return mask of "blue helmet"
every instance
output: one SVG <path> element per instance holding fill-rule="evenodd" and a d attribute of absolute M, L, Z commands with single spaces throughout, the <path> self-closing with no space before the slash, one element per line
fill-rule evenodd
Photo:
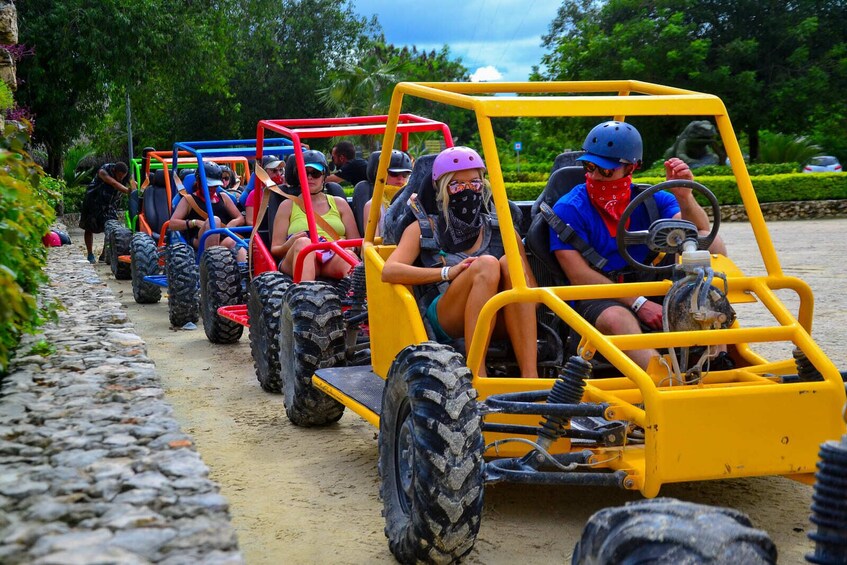
<path fill-rule="evenodd" d="M 616 168 L 624 164 L 631 164 L 640 165 L 643 154 L 643 145 L 641 136 L 635 127 L 625 122 L 615 121 L 608 121 L 595 126 L 589 133 L 584 141 L 583 148 L 587 153 L 578 159 L 594 162 L 599 166 L 605 168 Z"/>

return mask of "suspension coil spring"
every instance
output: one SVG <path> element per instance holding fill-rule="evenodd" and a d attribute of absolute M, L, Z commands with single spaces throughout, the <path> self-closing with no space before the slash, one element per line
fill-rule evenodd
<path fill-rule="evenodd" d="M 816 483 L 813 496 L 811 522 L 817 526 L 817 530 L 809 534 L 809 538 L 816 543 L 814 554 L 806 554 L 806 560 L 812 563 L 831 565 L 847 565 L 847 435 L 840 442 L 828 441 L 821 445 L 819 454 L 820 460 L 817 466 Z"/>
<path fill-rule="evenodd" d="M 799 347 L 795 347 L 792 351 L 792 355 L 795 361 L 798 377 L 800 381 L 805 382 L 822 381 L 823 377 L 821 374 L 808 359 L 803 351 Z"/>
<path fill-rule="evenodd" d="M 578 404 L 582 397 L 585 385 L 585 379 L 590 378 L 592 370 L 591 363 L 578 356 L 574 355 L 567 361 L 562 372 L 557 378 L 547 398 L 547 403 L 566 404 Z M 556 416 L 548 416 L 541 424 L 539 432 L 539 440 L 544 437 L 550 442 L 560 437 L 564 426 L 567 422 L 567 418 Z"/>

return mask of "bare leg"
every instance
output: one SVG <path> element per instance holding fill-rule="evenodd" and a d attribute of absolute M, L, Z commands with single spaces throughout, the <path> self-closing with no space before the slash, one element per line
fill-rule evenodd
<path fill-rule="evenodd" d="M 640 325 L 635 317 L 629 310 L 622 306 L 614 306 L 607 309 L 601 313 L 596 322 L 597 329 L 603 333 L 609 335 L 638 334 L 642 333 Z M 649 363 L 651 357 L 658 355 L 658 352 L 654 349 L 646 349 L 642 350 L 629 350 L 625 353 L 641 367 L 646 369 Z"/>
<path fill-rule="evenodd" d="M 84 241 L 87 251 L 88 256 L 93 254 L 93 232 L 86 230 L 84 232 Z"/>
<path fill-rule="evenodd" d="M 536 303 L 513 303 L 504 308 L 503 316 L 507 332 L 513 347 L 521 373 L 522 378 L 537 378 L 537 332 Z M 511 281 L 505 256 L 500 259 L 501 275 L 503 290 L 512 289 Z"/>

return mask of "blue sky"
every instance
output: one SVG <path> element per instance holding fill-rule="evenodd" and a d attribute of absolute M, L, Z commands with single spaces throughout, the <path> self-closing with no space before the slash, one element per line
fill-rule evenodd
<path fill-rule="evenodd" d="M 416 0 L 412 2 L 404 0 L 357 0 L 352 3 L 355 12 L 367 17 L 377 15 L 388 42 L 398 46 L 417 46 L 419 50 L 439 49 L 445 44 L 449 46 L 452 58 L 460 58 L 474 80 L 527 81 L 532 65 L 538 65 L 545 50 L 541 45 L 541 36 L 546 33 L 563 0 Z"/>

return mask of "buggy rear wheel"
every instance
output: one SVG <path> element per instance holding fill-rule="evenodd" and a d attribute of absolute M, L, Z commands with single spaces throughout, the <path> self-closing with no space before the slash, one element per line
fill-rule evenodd
<path fill-rule="evenodd" d="M 110 267 L 113 275 L 116 280 L 127 280 L 131 279 L 131 264 L 119 261 L 120 256 L 130 254 L 130 245 L 133 234 L 131 230 L 122 226 L 118 226 L 110 232 L 109 239 L 110 243 L 108 252 Z"/>
<path fill-rule="evenodd" d="M 241 273 L 234 252 L 224 246 L 215 246 L 205 249 L 200 259 L 200 303 L 205 333 L 210 342 L 218 344 L 228 344 L 238 342 L 243 332 L 243 326 L 235 321 L 229 320 L 218 315 L 217 311 L 219 307 L 243 304 Z"/>
<path fill-rule="evenodd" d="M 606 508 L 591 515 L 574 549 L 572 564 L 577 565 L 592 565 L 598 563 L 685 563 L 693 565 L 740 563 L 747 565 L 773 564 L 777 562 L 777 549 L 766 532 L 754 528 L 746 515 L 736 510 L 686 502 L 670 498 L 659 498 L 631 502 L 622 507 Z"/>
<path fill-rule="evenodd" d="M 287 416 L 294 425 L 309 427 L 330 424 L 340 419 L 344 410 L 343 405 L 312 386 L 312 376 L 317 369 L 343 366 L 345 357 L 345 331 L 340 298 L 333 286 L 323 282 L 311 281 L 290 285 L 283 298 L 279 337 L 281 379 Z"/>
<path fill-rule="evenodd" d="M 171 325 L 177 329 L 189 323 L 195 323 L 199 320 L 198 291 L 199 280 L 194 258 L 195 256 L 193 248 L 185 242 L 174 242 L 167 247 L 167 256 L 165 268 L 168 286 L 168 298 L 169 320 Z"/>
<path fill-rule="evenodd" d="M 131 261 L 130 265 L 133 295 L 136 302 L 140 304 L 158 303 L 161 298 L 161 287 L 155 284 L 144 281 L 144 277 L 159 274 L 159 261 L 156 242 L 147 234 L 139 232 L 133 235 L 130 244 L 130 251 Z"/>
<path fill-rule="evenodd" d="M 257 276 L 251 282 L 247 300 L 250 325 L 249 333 L 250 347 L 257 378 L 263 390 L 273 393 L 279 393 L 283 390 L 280 374 L 279 341 L 281 307 L 284 294 L 291 282 L 282 272 L 268 271 Z"/>
<path fill-rule="evenodd" d="M 379 435 L 379 459 L 380 491 L 384 506 L 385 530 L 391 552 L 400 563 L 445 563 L 457 561 L 472 550 L 479 529 L 483 503 L 483 439 L 475 389 L 471 385 L 471 374 L 460 355 L 448 346 L 426 342 L 403 349 L 391 365 L 383 395 Z"/>

